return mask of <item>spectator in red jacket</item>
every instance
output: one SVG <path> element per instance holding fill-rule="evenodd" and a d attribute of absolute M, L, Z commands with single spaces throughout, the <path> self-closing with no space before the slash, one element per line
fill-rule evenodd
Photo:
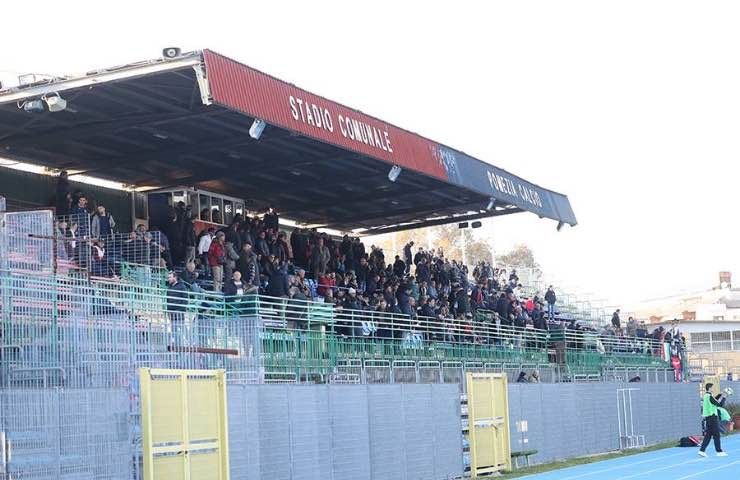
<path fill-rule="evenodd" d="M 525 308 L 530 315 L 531 315 L 535 307 L 535 303 L 533 298 L 527 298 L 525 302 Z"/>
<path fill-rule="evenodd" d="M 224 232 L 220 231 L 216 235 L 211 244 L 208 253 L 208 261 L 213 277 L 213 285 L 214 291 L 222 291 L 223 283 L 224 266 L 226 262 L 225 237 Z"/>
<path fill-rule="evenodd" d="M 337 285 L 336 281 L 336 277 L 334 273 L 327 273 L 319 277 L 318 287 L 317 291 L 320 296 L 327 296 L 327 292 L 335 290 Z"/>

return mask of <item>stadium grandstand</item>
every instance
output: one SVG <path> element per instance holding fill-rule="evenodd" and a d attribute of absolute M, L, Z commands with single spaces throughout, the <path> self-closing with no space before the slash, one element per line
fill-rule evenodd
<path fill-rule="evenodd" d="M 82 76 L 49 78 L 0 91 L 0 153 L 10 161 L 45 167 L 42 174 L 3 169 L 0 180 L 7 205 L 0 235 L 2 330 L 0 336 L 0 379 L 5 390 L 4 415 L 26 421 L 25 440 L 16 442 L 16 478 L 131 478 L 140 473 L 137 451 L 138 368 L 224 369 L 229 385 L 276 383 L 365 384 L 426 383 L 463 385 L 465 372 L 503 372 L 514 382 L 542 383 L 626 381 L 681 382 L 686 374 L 685 345 L 675 332 L 650 332 L 617 316 L 606 326 L 593 316 L 578 322 L 561 292 L 533 280 L 515 265 L 465 265 L 440 250 L 409 247 L 395 256 L 363 241 L 370 235 L 528 212 L 561 225 L 577 225 L 568 198 L 468 155 L 291 85 L 209 50 L 89 72 Z M 75 395 L 83 416 L 111 401 L 130 422 L 95 416 L 98 429 L 130 429 L 118 440 L 91 433 L 70 435 L 63 462 L 48 459 L 56 449 L 43 434 L 52 414 L 40 407 L 62 391 Z M 82 174 L 124 184 L 121 191 L 74 182 Z M 72 411 L 58 412 L 62 428 L 74 429 L 79 420 Z M 112 388 L 130 392 L 123 400 L 105 397 Z M 32 403 L 20 399 L 30 390 L 36 393 Z M 105 446 L 80 454 L 96 442 Z"/>

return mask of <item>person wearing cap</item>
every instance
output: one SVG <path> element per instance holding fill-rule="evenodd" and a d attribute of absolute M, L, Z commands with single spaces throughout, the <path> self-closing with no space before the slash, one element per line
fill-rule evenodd
<path fill-rule="evenodd" d="M 715 398 L 711 392 L 713 386 L 712 382 L 705 385 L 705 392 L 703 396 L 702 410 L 702 414 L 705 424 L 705 435 L 698 453 L 702 458 L 707 456 L 705 452 L 710 440 L 714 439 L 714 445 L 717 456 L 723 457 L 728 455 L 721 449 L 721 443 L 719 425 L 719 412 L 718 408 L 723 407 L 726 400 L 725 396 L 726 392 L 721 393 Z"/>
<path fill-rule="evenodd" d="M 358 299 L 356 290 L 351 287 L 347 290 L 347 294 L 345 297 L 342 305 L 345 310 L 361 310 L 362 305 L 359 299 Z M 350 331 L 355 329 L 361 326 L 361 322 L 354 320 L 355 316 L 350 315 L 351 320 L 347 321 L 352 323 Z"/>

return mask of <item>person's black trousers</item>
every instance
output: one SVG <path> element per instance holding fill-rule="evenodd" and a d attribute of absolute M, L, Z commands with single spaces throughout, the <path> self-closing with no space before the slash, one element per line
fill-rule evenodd
<path fill-rule="evenodd" d="M 714 444 L 716 452 L 722 452 L 720 440 L 719 420 L 718 416 L 714 415 L 705 418 L 705 427 L 706 429 L 703 441 L 700 449 L 703 453 L 705 451 L 709 443 L 712 438 L 714 439 Z"/>

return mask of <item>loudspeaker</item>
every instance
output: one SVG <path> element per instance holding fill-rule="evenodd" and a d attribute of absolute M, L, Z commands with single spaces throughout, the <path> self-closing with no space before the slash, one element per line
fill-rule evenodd
<path fill-rule="evenodd" d="M 168 58 L 175 58 L 181 55 L 181 49 L 176 47 L 169 47 L 164 49 L 163 49 L 162 53 L 163 57 Z"/>

